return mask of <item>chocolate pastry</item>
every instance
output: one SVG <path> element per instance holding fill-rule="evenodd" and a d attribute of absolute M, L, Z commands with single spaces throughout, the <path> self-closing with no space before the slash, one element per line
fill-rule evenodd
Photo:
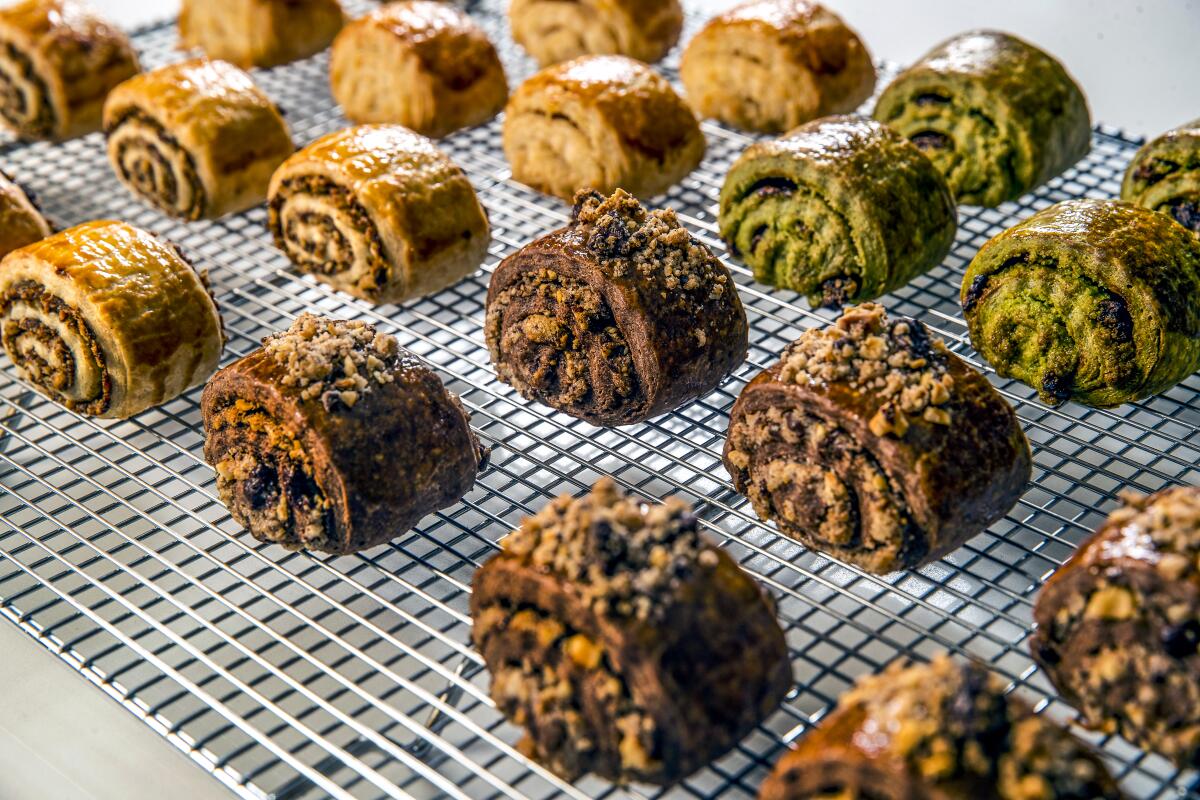
<path fill-rule="evenodd" d="M 580 499 L 559 497 L 501 541 L 502 550 L 475 573 L 471 601 L 474 640 L 492 675 L 491 694 L 500 712 L 527 731 L 519 748 L 569 781 L 589 771 L 619 783 L 634 782 L 667 785 L 678 781 L 725 753 L 776 709 L 793 684 L 786 644 L 768 594 L 722 550 L 706 542 L 688 505 L 675 498 L 650 506 L 621 495 L 607 477 Z"/>
<path fill-rule="evenodd" d="M 109 158 L 119 179 L 136 195 L 166 213 L 187 220 L 217 217 L 246 210 L 263 202 L 272 173 L 294 150 L 289 130 L 273 102 L 253 83 L 249 75 L 228 62 L 199 59 L 169 65 L 134 77 L 112 90 L 104 107 L 104 122 Z"/>
<path fill-rule="evenodd" d="M 522 395 L 597 425 L 625 425 L 643 421 L 711 392 L 745 357 L 748 345 L 748 323 L 729 270 L 681 226 L 672 210 L 649 211 L 620 189 L 608 199 L 593 191 L 578 194 L 571 224 L 530 244 L 503 261 L 494 272 L 487 297 L 486 340 L 499 379 L 514 386 Z"/>
<path fill-rule="evenodd" d="M 837 15 L 812 0 L 749 0 L 710 21 L 687 45 L 679 72 L 690 103 L 701 114 L 740 128 L 779 134 L 818 117 L 854 111 L 872 95 L 877 75 L 869 53 L 860 38 Z"/>
<path fill-rule="evenodd" d="M 328 320 L 304 312 L 287 331 L 265 337 L 262 347 L 218 372 L 206 385 L 202 398 L 206 460 L 216 468 L 218 493 L 233 517 L 257 539 L 289 548 L 343 554 L 361 551 L 407 532 L 425 515 L 459 501 L 473 485 L 486 455 L 470 427 L 468 413 L 432 370 L 389 336 L 362 322 Z"/>
<path fill-rule="evenodd" d="M 943 176 L 915 146 L 886 126 L 865 118 L 831 117 L 805 124 L 781 139 L 752 144 L 730 169 L 721 192 L 719 223 L 721 235 L 733 253 L 752 266 L 757 281 L 807 294 L 810 304 L 834 307 L 875 298 L 900 287 L 940 263 L 950 251 L 956 233 L 956 208 Z"/>
<path fill-rule="evenodd" d="M 1200 233 L 1200 118 L 1171 130 L 1145 145 L 1137 152 L 1126 171 L 1121 192 L 1121 199 L 1167 214 L 1194 233 Z"/>
<path fill-rule="evenodd" d="M 678 41 L 684 16 L 680 0 L 513 0 L 508 8 L 513 37 L 543 67 L 586 55 L 620 54 L 648 63 L 660 61 Z"/>
<path fill-rule="evenodd" d="M 992 207 L 1016 198 L 1067 170 L 1090 150 L 1091 122 L 1085 95 L 1057 59 L 1015 36 L 993 31 L 976 31 L 958 35 L 933 49 L 884 89 L 873 115 L 916 143 L 945 175 L 959 203 Z"/>
<path fill-rule="evenodd" d="M 20 138 L 30 140 L 65 140 L 100 130 L 104 100 L 111 88 L 139 72 L 137 55 L 125 34 L 98 16 L 92 8 L 80 0 L 24 0 L 0 10 L 0 120 Z"/>
<path fill-rule="evenodd" d="M 863 678 L 840 700 L 834 712 L 779 761 L 761 788 L 759 800 L 1120 800 L 1122 793 L 1096 753 L 1066 730 L 1032 711 L 1023 701 L 1005 693 L 1005 683 L 975 662 L 961 663 L 942 655 L 929 664 L 904 667 L 898 664 L 880 675 Z"/>
<path fill-rule="evenodd" d="M 225 60 L 244 68 L 276 66 L 309 57 L 327 48 L 345 23 L 345 15 L 338 0 L 183 0 L 178 23 L 181 48 L 200 48 L 211 58 Z"/>
<path fill-rule="evenodd" d="M 924 565 L 952 551 L 1002 517 L 1018 501 L 1031 474 L 1031 451 L 1013 410 L 985 378 L 953 354 L 914 319 L 889 320 L 880 305 L 868 304 L 846 310 L 834 326 L 808 331 L 786 349 L 780 361 L 751 380 L 734 405 L 723 458 L 736 490 L 747 496 L 761 519 L 774 521 L 781 532 L 811 547 L 878 574 Z"/>
<path fill-rule="evenodd" d="M 1166 216 L 1124 202 L 1086 199 L 1063 202 L 1045 209 L 992 239 L 977 254 L 964 275 L 961 297 L 972 343 L 1002 376 L 1015 378 L 1037 389 L 1042 401 L 1055 406 L 1070 399 L 1095 407 L 1111 407 L 1156 395 L 1183 380 L 1200 366 L 1200 240 Z"/>
<path fill-rule="evenodd" d="M 52 234 L 51 228 L 33 200 L 16 182 L 0 171 L 0 259 L 12 251 L 40 240 Z"/>
<path fill-rule="evenodd" d="M 4 347 L 23 378 L 51 399 L 78 413 L 105 418 L 126 418 L 174 398 L 207 378 L 216 369 L 224 343 L 222 321 L 202 275 L 197 273 L 172 246 L 149 233 L 120 222 L 104 221 L 85 223 L 9 253 L 0 264 L 0 323 Z"/>
<path fill-rule="evenodd" d="M 1031 640 L 1032 654 L 1065 699 L 1076 707 L 1090 726 L 1108 733 L 1117 733 L 1140 746 L 1169 758 L 1182 769 L 1200 767 L 1200 488 L 1171 487 L 1148 497 L 1124 496 L 1125 505 L 1111 514 L 1103 525 L 1045 585 L 1035 607 L 1036 630 Z"/>

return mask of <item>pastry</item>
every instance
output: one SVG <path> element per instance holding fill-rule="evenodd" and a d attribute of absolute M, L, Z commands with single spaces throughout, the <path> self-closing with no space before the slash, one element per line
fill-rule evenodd
<path fill-rule="evenodd" d="M 0 10 L 0 116 L 6 126 L 23 139 L 44 140 L 65 140 L 99 130 L 105 97 L 114 86 L 139 72 L 137 55 L 125 34 L 102 19 L 85 3 L 78 0 L 24 0 Z"/>
<path fill-rule="evenodd" d="M 949 553 L 1002 517 L 1019 499 L 1031 475 L 1032 453 L 1013 410 L 985 378 L 952 353 L 914 319 L 889 320 L 880 305 L 868 304 L 847 309 L 832 327 L 809 330 L 785 350 L 780 361 L 751 380 L 733 406 L 723 458 L 736 490 L 749 498 L 760 519 L 774 521 L 782 533 L 820 551 L 877 574 L 924 565 Z"/>
<path fill-rule="evenodd" d="M 492 675 L 491 694 L 499 711 L 527 732 L 519 748 L 569 781 L 590 771 L 617 783 L 673 784 L 725 753 L 777 707 L 793 684 L 787 649 L 770 597 L 722 550 L 705 541 L 688 506 L 675 497 L 652 507 L 622 495 L 607 477 L 582 498 L 559 497 L 501 541 L 502 550 L 475 573 L 471 597 L 472 637 Z"/>
<path fill-rule="evenodd" d="M 277 244 L 301 270 L 338 289 L 379 304 L 397 302 L 443 289 L 477 269 L 486 256 L 490 235 L 487 218 L 466 175 L 427 139 L 400 126 L 358 126 L 326 135 L 295 154 L 276 171 L 269 190 L 269 224 Z"/>
<path fill-rule="evenodd" d="M 210 58 L 225 60 L 244 68 L 276 66 L 309 57 L 328 47 L 345 23 L 345 15 L 338 0 L 183 0 L 178 22 L 180 45 L 184 49 L 199 48 Z"/>
<path fill-rule="evenodd" d="M 1094 751 L 1066 730 L 1034 712 L 1022 701 L 1006 694 L 1004 682 L 976 662 L 961 663 L 942 655 L 929 664 L 904 667 L 896 664 L 881 675 L 863 678 L 840 700 L 834 712 L 779 761 L 761 788 L 760 800 L 821 800 L 837 798 L 869 800 L 1121 800 L 1115 781 Z"/>
<path fill-rule="evenodd" d="M 1200 233 L 1200 118 L 1171 130 L 1142 147 L 1134 157 L 1125 174 L 1121 192 L 1122 199 L 1150 209 L 1164 212 L 1195 233 Z"/>
<path fill-rule="evenodd" d="M 544 67 L 586 55 L 620 54 L 648 63 L 660 61 L 677 42 L 682 28 L 683 12 L 680 0 L 512 0 L 509 13 L 513 38 Z"/>
<path fill-rule="evenodd" d="M 945 175 L 959 203 L 992 206 L 1015 199 L 1067 170 L 1090 150 L 1091 119 L 1084 93 L 1058 61 L 1040 49 L 1011 35 L 992 31 L 976 31 L 960 35 L 936 47 L 899 76 L 884 90 L 876 106 L 874 118 L 891 126 L 922 149 Z"/>
<path fill-rule="evenodd" d="M 505 113 L 502 143 L 515 180 L 569 201 L 579 189 L 593 189 L 608 195 L 619 187 L 644 199 L 664 192 L 698 166 L 705 152 L 705 141 L 695 116 L 666 80 L 645 65 L 621 56 L 588 56 L 545 69 L 523 83 L 513 94 Z"/>
<path fill-rule="evenodd" d="M 50 226 L 30 196 L 4 173 L 0 170 L 0 259 L 12 251 L 40 240 L 52 234 Z"/>
<path fill-rule="evenodd" d="M 682 57 L 680 75 L 689 101 L 702 117 L 712 117 L 733 126 L 754 131 L 780 133 L 819 117 L 853 111 L 871 97 L 877 76 L 870 55 L 858 36 L 835 14 L 811 0 L 750 0 L 711 20 L 689 43 Z"/>
<path fill-rule="evenodd" d="M 747 319 L 728 269 L 680 225 L 673 211 L 648 211 L 630 194 L 620 190 L 607 198 L 595 192 L 579 193 L 570 225 L 533 242 L 503 261 L 494 272 L 488 292 L 485 337 L 499 379 L 514 386 L 522 395 L 597 425 L 628 425 L 662 414 L 711 391 L 745 358 L 748 345 Z"/>
<path fill-rule="evenodd" d="M 503 109 L 508 98 L 507 79 L 497 53 L 484 32 L 468 15 L 450 5 L 430 0 L 415 0 L 386 5 L 351 23 L 335 40 L 330 63 L 332 93 L 348 118 L 359 123 L 399 123 L 427 136 L 439 137 L 489 121 Z"/>
<path fill-rule="evenodd" d="M 1035 388 L 1044 402 L 1054 405 L 1072 399 L 1091 406 L 1110 407 L 1152 396 L 1173 386 L 1200 367 L 1200 240 L 1164 215 L 1119 201 L 1071 200 L 1047 208 L 985 243 L 968 268 L 962 284 L 962 304 L 973 347 L 1003 376 L 1015 378 Z"/>
<path fill-rule="evenodd" d="M 1181 768 L 1200 767 L 1200 500 L 1200 488 L 1174 486 L 1147 497 L 1125 496 L 1125 506 L 1112 513 L 1104 524 L 1046 584 L 1035 605 L 1036 630 L 1030 642 L 1034 657 L 1064 698 L 1079 709 L 1088 725 L 1109 733 L 1118 733 L 1136 744 L 1170 759 Z"/>
<path fill-rule="evenodd" d="M 384 543 L 409 530 L 425 515 L 459 501 L 472 486 L 486 454 L 471 429 L 467 412 L 434 372 L 389 336 L 364 323 L 330 320 L 304 312 L 287 331 L 265 337 L 262 347 L 218 372 L 206 385 L 201 402 L 206 435 L 203 454 L 216 471 L 218 493 L 233 517 L 257 539 L 289 548 L 346 554 Z"/>
<path fill-rule="evenodd" d="M 242 70 L 225 62 L 200 59 L 169 65 L 134 77 L 113 89 L 104 107 L 104 122 L 109 158 L 119 179 L 136 195 L 166 213 L 185 220 L 213 218 L 245 210 L 263 202 L 272 173 L 294 150 L 289 130 L 274 104 Z"/>
<path fill-rule="evenodd" d="M 78 413 L 105 418 L 126 418 L 174 398 L 207 378 L 216 369 L 224 343 L 222 322 L 203 275 L 197 273 L 171 245 L 142 230 L 120 222 L 88 222 L 9 253 L 0 264 L 0 329 L 6 351 L 23 378 L 46 396 Z"/>
<path fill-rule="evenodd" d="M 805 124 L 781 139 L 752 144 L 730 169 L 721 192 L 719 230 L 734 255 L 750 264 L 758 281 L 805 294 L 811 304 L 835 307 L 874 298 L 898 288 L 942 262 L 955 240 L 957 209 L 940 171 L 912 144 L 879 122 L 857 117 L 831 117 Z"/>

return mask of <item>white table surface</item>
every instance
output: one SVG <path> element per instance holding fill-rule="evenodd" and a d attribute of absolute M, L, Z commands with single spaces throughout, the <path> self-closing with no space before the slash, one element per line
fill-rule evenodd
<path fill-rule="evenodd" d="M 1084 87 L 1091 102 L 1094 118 L 1137 135 L 1153 135 L 1200 114 L 1200 0 L 925 0 L 901 3 L 893 0 L 825 0 L 860 33 L 876 57 L 907 63 L 950 34 L 977 27 L 993 27 L 1022 35 L 1059 57 Z M 8 624 L 0 620 L 0 713 L 0 798 L 7 800 L 42 800 L 46 798 L 158 800 L 165 794 L 195 800 L 229 796 L 179 752 L 64 664 Z M 91 0 L 116 23 L 130 27 L 172 16 L 179 6 L 172 0 Z M 730 0 L 710 0 L 714 11 L 733 5 Z"/>

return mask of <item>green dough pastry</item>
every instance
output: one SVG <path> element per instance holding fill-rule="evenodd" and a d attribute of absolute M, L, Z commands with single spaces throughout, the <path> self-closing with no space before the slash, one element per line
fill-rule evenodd
<path fill-rule="evenodd" d="M 1134 157 L 1124 177 L 1121 194 L 1122 199 L 1150 209 L 1166 213 L 1193 232 L 1200 233 L 1200 118 L 1172 130 L 1143 146 Z"/>
<path fill-rule="evenodd" d="M 806 294 L 811 304 L 834 307 L 871 299 L 898 288 L 941 262 L 954 242 L 957 216 L 952 195 L 940 173 L 918 148 L 889 128 L 866 118 L 829 117 L 803 125 L 781 139 L 756 143 L 746 150 L 732 168 L 721 191 L 719 229 L 731 251 L 751 266 L 758 281 Z"/>
<path fill-rule="evenodd" d="M 946 176 L 959 203 L 992 206 L 1014 199 L 1060 174 L 1089 151 L 1091 124 L 1086 97 L 1058 60 L 1038 48 L 1011 35 L 990 31 L 964 33 L 938 46 L 893 81 L 882 94 L 873 115 L 919 145 Z"/>
<path fill-rule="evenodd" d="M 1200 240 L 1165 216 L 1128 203 L 1105 200 L 1072 200 L 1052 206 L 990 240 L 975 257 L 964 276 L 961 299 L 973 345 L 1001 374 L 1035 386 L 1044 402 L 1055 405 L 1072 398 L 1089 406 L 1110 407 L 1152 396 L 1178 383 L 1200 367 Z"/>

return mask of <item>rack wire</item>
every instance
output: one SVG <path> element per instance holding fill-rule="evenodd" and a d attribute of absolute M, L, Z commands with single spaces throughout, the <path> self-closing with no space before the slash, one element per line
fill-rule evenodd
<path fill-rule="evenodd" d="M 1156 399 L 1111 410 L 1045 407 L 1021 384 L 989 376 L 1016 408 L 1035 449 L 1035 477 L 1019 504 L 1000 522 L 945 559 L 918 571 L 875 577 L 807 550 L 761 523 L 731 487 L 719 459 L 730 407 L 744 384 L 804 330 L 832 319 L 793 295 L 754 284 L 746 268 L 730 263 L 752 324 L 750 358 L 720 389 L 673 413 L 625 430 L 599 429 L 524 400 L 494 379 L 481 333 L 487 283 L 498 260 L 566 220 L 567 207 L 511 181 L 494 123 L 446 139 L 442 145 L 469 174 L 491 218 L 494 236 L 485 268 L 445 291 L 398 308 L 368 306 L 295 274 L 269 241 L 263 208 L 215 222 L 179 224 L 140 204 L 115 181 L 98 134 L 57 145 L 0 143 L 2 167 L 35 192 L 57 225 L 113 216 L 175 240 L 209 271 L 230 334 L 225 363 L 246 354 L 302 310 L 372 321 L 433 364 L 470 410 L 479 436 L 494 448 L 490 467 L 463 501 L 367 554 L 339 557 L 294 553 L 256 542 L 234 523 L 215 495 L 211 470 L 203 461 L 198 389 L 130 421 L 101 422 L 66 411 L 21 384 L 6 361 L 0 371 L 0 612 L 244 798 L 493 797 L 748 798 L 788 745 L 818 721 L 856 678 L 898 659 L 924 659 L 946 650 L 984 660 L 1044 714 L 1072 718 L 1027 655 L 1032 600 L 1041 584 L 1129 488 L 1145 492 L 1200 479 L 1200 379 L 1194 376 Z M 695 503 L 708 532 L 777 596 L 798 683 L 783 707 L 729 754 L 670 790 L 615 786 L 591 777 L 568 785 L 517 752 L 518 729 L 505 723 L 487 697 L 487 673 L 469 643 L 468 595 L 473 570 L 495 550 L 498 539 L 557 493 L 579 494 L 603 473 L 649 500 L 676 494 Z M 883 300 L 890 311 L 922 319 L 973 365 L 986 370 L 968 342 L 957 299 L 964 266 L 989 237 L 1040 208 L 1074 196 L 1112 197 L 1136 144 L 1117 130 L 1098 128 L 1092 151 L 1079 165 L 1028 196 L 995 210 L 961 208 L 958 242 L 946 263 Z M 325 55 L 256 74 L 258 82 L 284 108 L 298 143 L 346 125 L 327 90 Z M 750 137 L 706 122 L 709 153 L 702 166 L 665 197 L 694 234 L 723 255 L 713 220 L 720 182 Z M 1093 737 L 1133 798 L 1195 796 L 1197 779 L 1117 739 Z M 472 7 L 499 46 L 513 83 L 533 68 L 511 43 L 499 2 Z M 133 39 L 148 67 L 176 60 L 174 26 L 164 23 L 138 31 Z"/>

